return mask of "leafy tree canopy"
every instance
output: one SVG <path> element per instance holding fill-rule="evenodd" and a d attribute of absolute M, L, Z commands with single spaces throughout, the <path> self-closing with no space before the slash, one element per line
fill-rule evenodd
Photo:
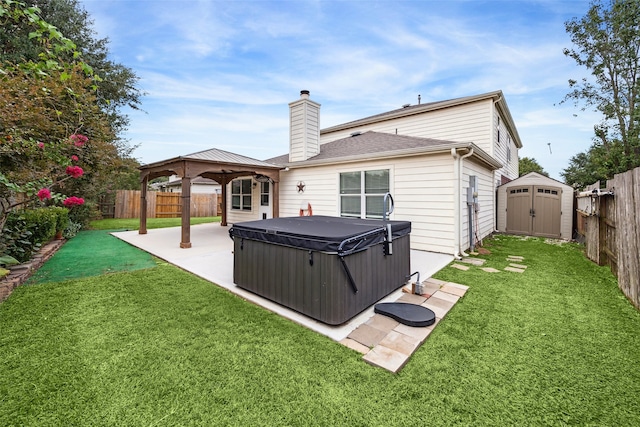
<path fill-rule="evenodd" d="M 568 168 L 562 174 L 569 185 L 580 185 L 584 179 L 605 179 L 640 165 L 640 143 L 639 139 L 640 119 L 639 103 L 640 73 L 640 0 L 595 0 L 584 17 L 573 19 L 565 23 L 565 28 L 575 46 L 571 49 L 565 49 L 563 54 L 575 60 L 577 64 L 588 69 L 592 77 L 568 81 L 571 89 L 564 101 L 572 100 L 583 109 L 593 108 L 602 114 L 602 122 L 595 126 L 594 143 L 588 151 L 572 157 Z"/>
<path fill-rule="evenodd" d="M 543 168 L 534 158 L 526 157 L 521 157 L 519 160 L 519 176 L 522 176 L 528 173 L 532 172 L 536 172 L 548 177 L 549 175 Z"/>
<path fill-rule="evenodd" d="M 93 23 L 87 11 L 75 0 L 24 0 L 24 5 L 30 8 L 37 7 L 39 16 L 55 30 L 73 42 L 77 52 L 82 55 L 83 62 L 89 65 L 101 79 L 98 85 L 97 100 L 102 109 L 109 114 L 116 135 L 127 128 L 129 122 L 128 117 L 120 112 L 121 108 L 127 106 L 134 109 L 139 109 L 143 94 L 137 87 L 138 77 L 132 69 L 108 59 L 108 38 L 98 38 L 93 28 Z M 0 54 L 3 62 L 19 63 L 29 61 L 35 61 L 48 45 L 41 43 L 33 43 L 31 36 L 33 29 L 27 22 L 20 21 L 4 27 L 4 31 L 0 33 Z M 66 52 L 66 60 L 71 60 L 72 52 Z"/>

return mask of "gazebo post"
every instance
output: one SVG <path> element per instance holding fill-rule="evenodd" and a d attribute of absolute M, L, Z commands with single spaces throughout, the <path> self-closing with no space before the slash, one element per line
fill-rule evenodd
<path fill-rule="evenodd" d="M 190 204 L 191 181 L 191 177 L 182 177 L 181 186 L 182 184 L 181 193 L 182 204 L 181 223 L 182 227 L 181 234 L 182 235 L 181 239 L 180 248 L 191 248 L 190 235 L 190 210 L 191 202 Z"/>
<path fill-rule="evenodd" d="M 147 234 L 147 195 L 148 175 L 145 175 L 141 182 L 140 218 L 139 234 Z"/>
<path fill-rule="evenodd" d="M 273 194 L 272 213 L 272 217 L 274 218 L 278 218 L 279 216 L 279 182 L 274 180 L 273 185 Z"/>
<path fill-rule="evenodd" d="M 227 188 L 228 180 L 226 177 L 222 180 L 221 185 L 222 208 L 221 217 L 221 226 L 227 226 Z"/>

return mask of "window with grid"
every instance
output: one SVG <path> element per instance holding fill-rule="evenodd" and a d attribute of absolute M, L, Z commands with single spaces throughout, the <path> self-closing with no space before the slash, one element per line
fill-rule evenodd
<path fill-rule="evenodd" d="M 360 171 L 340 173 L 340 214 L 344 217 L 369 218 L 382 218 L 384 208 L 383 204 L 384 194 L 389 192 L 389 169 L 377 170 Z"/>
<path fill-rule="evenodd" d="M 233 180 L 231 184 L 231 198 L 232 210 L 250 211 L 252 204 L 252 179 L 242 179 L 240 180 Z"/>

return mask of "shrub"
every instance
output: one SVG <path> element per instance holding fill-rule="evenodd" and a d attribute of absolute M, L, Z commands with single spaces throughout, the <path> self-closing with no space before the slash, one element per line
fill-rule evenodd
<path fill-rule="evenodd" d="M 7 215 L 7 220 L 0 236 L 0 254 L 11 256 L 20 262 L 27 262 L 31 257 L 32 253 L 36 251 L 40 248 L 40 244 L 36 244 L 32 239 L 32 232 L 28 230 L 25 218 L 20 213 L 12 212 Z"/>
<path fill-rule="evenodd" d="M 67 226 L 63 232 L 63 237 L 67 239 L 69 239 L 76 236 L 77 232 L 82 228 L 82 224 L 71 221 L 69 221 Z"/>
<path fill-rule="evenodd" d="M 64 231 L 68 227 L 69 223 L 69 209 L 62 207 L 53 207 L 49 208 L 56 213 L 56 227 L 55 225 L 56 234 Z"/>
<path fill-rule="evenodd" d="M 33 233 L 31 239 L 34 244 L 41 244 L 50 241 L 55 236 L 57 220 L 57 215 L 55 211 L 49 208 L 39 208 L 37 209 L 25 210 L 21 212 L 26 222 L 27 229 Z"/>
<path fill-rule="evenodd" d="M 86 202 L 81 205 L 76 205 L 69 209 L 69 221 L 74 223 L 78 223 L 82 225 L 82 227 L 87 227 L 90 221 L 96 217 L 99 216 L 99 212 L 95 203 L 90 202 Z"/>

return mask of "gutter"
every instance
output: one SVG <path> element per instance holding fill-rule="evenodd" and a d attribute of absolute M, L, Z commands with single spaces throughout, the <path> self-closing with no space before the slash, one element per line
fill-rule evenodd
<path fill-rule="evenodd" d="M 454 211 L 454 258 L 459 259 L 467 255 L 461 251 L 460 240 L 460 235 L 462 222 L 461 217 L 461 196 L 463 192 L 462 187 L 462 175 L 464 160 L 474 154 L 474 148 L 473 144 L 469 144 L 468 147 L 469 152 L 461 156 L 457 153 L 457 148 L 451 148 L 451 154 L 454 159 L 454 175 L 457 180 L 457 184 L 455 187 L 454 198 L 455 196 Z"/>
<path fill-rule="evenodd" d="M 488 154 L 472 143 L 441 144 L 427 147 L 420 147 L 390 151 L 383 151 L 375 153 L 367 153 L 349 156 L 314 160 L 309 160 L 283 164 L 291 169 L 302 168 L 313 166 L 332 165 L 355 162 L 365 160 L 387 159 L 414 156 L 420 154 L 427 154 L 448 153 L 453 150 L 462 149 L 468 150 L 480 161 L 493 170 L 500 169 L 503 165 Z"/>

